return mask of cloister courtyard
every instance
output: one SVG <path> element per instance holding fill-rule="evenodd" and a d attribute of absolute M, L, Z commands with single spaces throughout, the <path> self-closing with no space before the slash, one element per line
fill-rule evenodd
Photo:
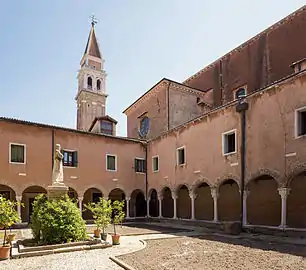
<path fill-rule="evenodd" d="M 306 269 L 306 240 L 297 238 L 268 236 L 251 234 L 229 235 L 213 230 L 198 227 L 174 225 L 170 223 L 166 224 L 152 223 L 127 223 L 118 229 L 121 236 L 121 244 L 107 249 L 100 249 L 88 251 L 82 251 L 8 260 L 0 262 L 0 270 L 35 269 L 85 269 L 106 269 L 118 270 L 123 268 L 109 258 L 111 257 L 128 266 L 132 269 L 140 270 L 145 269 L 151 270 L 194 269 L 198 270 L 207 269 L 256 269 L 260 270 L 273 269 Z M 17 233 L 19 238 L 30 237 L 30 230 L 24 229 Z M 93 228 L 89 226 L 89 231 Z M 111 232 L 111 227 L 107 232 Z"/>

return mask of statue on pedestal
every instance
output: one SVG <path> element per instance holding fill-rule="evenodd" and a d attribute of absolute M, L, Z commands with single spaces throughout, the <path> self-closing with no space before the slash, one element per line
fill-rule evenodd
<path fill-rule="evenodd" d="M 52 176 L 52 183 L 53 187 L 55 184 L 56 186 L 60 185 L 64 185 L 63 169 L 63 165 L 62 161 L 63 159 L 63 155 L 61 152 L 61 148 L 60 144 L 56 144 L 56 147 L 53 158 L 54 162 Z"/>

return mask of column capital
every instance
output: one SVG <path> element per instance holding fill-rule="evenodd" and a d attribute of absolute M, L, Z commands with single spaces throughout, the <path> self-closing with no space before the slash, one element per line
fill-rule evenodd
<path fill-rule="evenodd" d="M 84 197 L 83 196 L 79 196 L 78 199 L 79 201 L 83 201 Z"/>
<path fill-rule="evenodd" d="M 250 193 L 250 190 L 246 189 L 243 191 L 243 198 L 246 199 Z M 241 191 L 240 189 L 240 193 L 241 195 Z"/>
<path fill-rule="evenodd" d="M 278 188 L 279 195 L 280 195 L 282 199 L 283 199 L 287 198 L 288 194 L 289 196 L 290 190 L 289 188 Z"/>
<path fill-rule="evenodd" d="M 104 198 L 103 196 L 104 200 L 108 200 L 109 199 L 108 196 L 104 196 Z"/>
<path fill-rule="evenodd" d="M 125 200 L 128 201 L 132 200 L 131 199 L 131 197 L 130 196 L 126 196 Z"/>
<path fill-rule="evenodd" d="M 162 194 L 158 194 L 158 199 L 159 201 L 163 200 L 163 195 Z"/>
<path fill-rule="evenodd" d="M 197 196 L 198 195 L 193 192 L 194 191 L 189 191 L 189 197 L 194 200 L 195 200 Z"/>
<path fill-rule="evenodd" d="M 17 202 L 21 202 L 22 200 L 22 196 L 18 195 L 15 197 Z"/>
<path fill-rule="evenodd" d="M 214 198 L 212 199 L 217 199 L 219 196 L 219 191 L 217 187 L 212 187 L 211 190 L 211 196 Z"/>

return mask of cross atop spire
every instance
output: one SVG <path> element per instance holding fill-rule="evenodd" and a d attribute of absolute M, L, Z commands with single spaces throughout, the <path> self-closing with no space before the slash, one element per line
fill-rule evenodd
<path fill-rule="evenodd" d="M 91 24 L 93 28 L 96 23 L 97 25 L 97 20 L 95 16 L 93 14 L 91 17 L 90 15 L 91 23 Z"/>

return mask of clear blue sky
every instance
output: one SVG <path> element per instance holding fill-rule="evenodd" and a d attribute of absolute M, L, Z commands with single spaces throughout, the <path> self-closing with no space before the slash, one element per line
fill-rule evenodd
<path fill-rule="evenodd" d="M 236 0 L 231 1 L 185 0 L 89 0 L 85 1 L 77 0 L 11 0 L 1 1 L 0 18 L 1 35 L 0 44 L 0 80 L 1 84 L 0 115 L 32 121 L 76 128 L 76 104 L 74 99 L 77 89 L 77 73 L 90 29 L 89 16 L 93 14 L 97 17 L 99 22 L 96 26 L 96 33 L 105 62 L 105 69 L 108 74 L 107 89 L 109 96 L 107 100 L 107 114 L 118 120 L 118 135 L 126 136 L 126 118 L 122 111 L 164 76 L 177 81 L 182 81 L 227 52 L 305 4 L 304 0 L 281 1 L 277 0 L 254 1 Z"/>

